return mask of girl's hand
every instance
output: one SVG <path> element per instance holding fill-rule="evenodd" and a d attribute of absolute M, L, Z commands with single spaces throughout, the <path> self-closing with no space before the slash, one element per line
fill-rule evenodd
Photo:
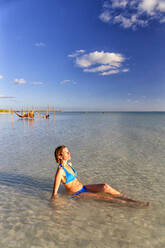
<path fill-rule="evenodd" d="M 53 201 L 54 201 L 56 197 L 53 195 L 52 195 L 50 200 Z"/>
<path fill-rule="evenodd" d="M 52 195 L 50 200 L 53 201 L 58 198 L 58 197 L 57 193 L 56 195 Z"/>

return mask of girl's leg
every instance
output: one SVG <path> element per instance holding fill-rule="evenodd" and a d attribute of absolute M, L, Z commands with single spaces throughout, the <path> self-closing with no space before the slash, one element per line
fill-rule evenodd
<path fill-rule="evenodd" d="M 93 184 L 91 185 L 85 185 L 85 188 L 86 186 L 88 192 L 97 193 L 105 193 L 109 194 L 114 197 L 119 199 L 122 200 L 129 202 L 136 203 L 141 203 L 141 201 L 136 200 L 126 196 L 122 194 L 118 191 L 111 187 L 107 184 Z"/>
<path fill-rule="evenodd" d="M 121 193 L 108 185 L 109 184 L 94 184 L 90 185 L 85 185 L 85 186 L 89 192 L 97 193 L 101 192 L 99 193 L 106 193 L 110 194 L 114 196 L 121 196 Z"/>
<path fill-rule="evenodd" d="M 110 195 L 106 194 L 98 194 L 98 191 L 97 193 L 89 192 L 85 192 L 78 195 L 73 196 L 76 198 L 87 199 L 91 199 L 99 201 L 107 201 L 111 203 L 123 204 L 127 204 L 127 201 L 123 200 L 125 199 L 115 198 L 109 194 Z"/>
<path fill-rule="evenodd" d="M 123 205 L 135 207 L 137 206 L 142 207 L 150 205 L 148 204 L 150 203 L 137 201 L 132 201 L 125 199 L 121 197 L 113 197 L 112 195 L 108 194 L 98 194 L 98 191 L 97 193 L 89 192 L 84 192 L 86 193 L 81 193 L 78 195 L 73 196 L 76 198 L 85 199 L 91 199 L 99 201 L 106 201 L 106 202 L 118 204 Z"/>

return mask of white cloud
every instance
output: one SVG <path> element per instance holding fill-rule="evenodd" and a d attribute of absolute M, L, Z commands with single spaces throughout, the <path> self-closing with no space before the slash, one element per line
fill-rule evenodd
<path fill-rule="evenodd" d="M 101 13 L 99 17 L 100 19 L 101 20 L 106 23 L 108 23 L 110 21 L 111 17 L 110 13 L 108 12 L 110 11 L 103 11 L 105 12 Z"/>
<path fill-rule="evenodd" d="M 110 75 L 119 73 L 120 71 L 116 69 L 117 70 L 113 69 L 115 70 L 111 70 L 106 72 L 102 72 L 101 75 L 105 76 L 106 75 Z"/>
<path fill-rule="evenodd" d="M 45 47 L 47 45 L 43 42 L 37 42 L 36 41 L 35 46 L 40 47 Z"/>
<path fill-rule="evenodd" d="M 3 75 L 0 75 L 0 80 L 3 79 Z"/>
<path fill-rule="evenodd" d="M 157 0 L 142 0 L 140 4 L 139 3 L 139 8 L 140 8 L 144 11 L 148 12 L 149 14 L 152 13 L 152 12 L 155 8 L 157 4 Z"/>
<path fill-rule="evenodd" d="M 26 84 L 26 80 L 22 78 L 16 78 L 15 80 L 14 78 L 14 82 L 17 84 Z"/>
<path fill-rule="evenodd" d="M 103 4 L 103 8 L 102 12 L 99 16 L 100 20 L 104 22 L 115 24 L 117 23 L 118 24 L 125 28 L 129 28 L 136 29 L 138 26 L 143 27 L 149 24 L 152 19 L 157 20 L 161 23 L 165 23 L 165 0 L 106 0 Z"/>
<path fill-rule="evenodd" d="M 158 10 L 165 12 L 165 1 L 163 0 L 158 3 L 158 8 L 157 6 Z"/>
<path fill-rule="evenodd" d="M 126 68 L 121 71 L 123 72 L 128 72 L 129 70 L 130 69 Z"/>
<path fill-rule="evenodd" d="M 133 29 L 138 25 L 143 26 L 147 25 L 148 22 L 143 20 L 139 20 L 137 15 L 132 15 L 132 16 L 128 18 L 121 15 L 117 15 L 119 16 L 115 16 L 113 21 L 114 23 L 118 23 L 125 28 L 129 28 L 132 27 Z"/>
<path fill-rule="evenodd" d="M 128 0 L 112 0 L 112 8 L 125 8 L 128 3 Z"/>
<path fill-rule="evenodd" d="M 129 69 L 121 69 L 122 65 L 122 64 L 125 60 L 125 58 L 122 54 L 110 52 L 108 52 L 100 51 L 102 52 L 96 51 L 90 53 L 77 56 L 78 57 L 74 58 L 75 63 L 78 67 L 82 68 L 84 72 L 93 72 L 93 73 L 97 72 L 101 75 L 107 75 L 116 74 L 120 72 L 128 70 Z"/>
<path fill-rule="evenodd" d="M 0 95 L 0 99 L 7 99 L 16 98 L 12 96 Z"/>
<path fill-rule="evenodd" d="M 35 81 L 30 84 L 37 85 L 43 85 L 43 82 Z"/>
<path fill-rule="evenodd" d="M 74 80 L 70 80 L 66 79 L 68 80 L 63 80 L 59 83 L 62 84 L 77 84 Z"/>
<path fill-rule="evenodd" d="M 84 69 L 85 72 L 100 72 L 108 70 L 112 68 L 114 68 L 110 65 L 102 65 L 97 67 Z"/>
<path fill-rule="evenodd" d="M 123 17 L 125 16 L 119 15 L 117 16 L 115 16 L 114 19 L 114 23 L 122 23 L 122 26 L 126 28 L 127 28 L 131 27 L 133 23 L 131 19 L 127 18 Z"/>
<path fill-rule="evenodd" d="M 113 53 L 101 51 L 101 52 L 96 51 L 88 54 L 83 55 L 77 58 L 76 59 L 76 64 L 81 67 L 88 67 L 97 64 L 109 65 L 118 67 L 119 65 L 120 67 L 120 63 L 124 61 L 124 58 L 121 54 L 117 53 Z"/>
<path fill-rule="evenodd" d="M 15 84 L 17 84 L 22 85 L 27 83 L 27 81 L 25 79 L 21 78 L 17 78 L 13 80 Z M 33 81 L 29 84 L 36 85 L 43 85 L 43 82 L 37 81 Z"/>
<path fill-rule="evenodd" d="M 73 58 L 78 56 L 83 53 L 85 53 L 85 50 L 81 49 L 82 50 L 77 50 L 73 53 L 68 55 L 68 57 L 69 57 Z"/>

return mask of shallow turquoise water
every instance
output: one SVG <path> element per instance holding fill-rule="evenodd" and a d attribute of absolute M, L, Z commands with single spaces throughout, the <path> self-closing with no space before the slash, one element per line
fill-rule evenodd
<path fill-rule="evenodd" d="M 5 114 L 0 114 L 0 225 L 0 247 L 24 248 L 75 247 L 146 248 L 163 248 L 165 243 L 165 171 L 164 167 L 165 155 L 165 113 L 57 113 L 54 121 L 53 114 L 50 120 L 43 120 L 36 117 L 34 121 L 27 121 Z M 75 200 L 68 198 L 62 185 L 59 191 L 60 196 L 52 205 L 49 200 L 51 195 L 56 165 L 53 154 L 56 146 L 61 144 L 67 145 L 71 151 L 73 165 L 78 172 L 79 178 L 84 184 L 99 183 L 107 183 L 116 188 L 123 193 L 143 201 L 149 201 L 153 204 L 148 208 L 137 208 L 115 205 L 111 203 L 91 200 Z"/>

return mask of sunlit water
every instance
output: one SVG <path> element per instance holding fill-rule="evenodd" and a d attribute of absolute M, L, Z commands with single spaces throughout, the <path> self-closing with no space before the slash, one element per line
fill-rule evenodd
<path fill-rule="evenodd" d="M 165 248 L 165 242 L 165 134 L 165 113 L 58 113 L 49 120 L 40 119 L 36 116 L 35 121 L 20 120 L 17 116 L 12 117 L 7 114 L 0 114 L 0 247 L 7 248 L 32 248 L 79 247 L 141 248 Z M 77 170 L 80 181 L 85 184 L 100 183 L 107 183 L 129 196 L 144 201 L 150 201 L 152 205 L 146 208 L 141 208 L 119 205 L 107 202 L 81 199 L 74 200 L 68 197 L 62 185 L 59 191 L 59 198 L 52 204 L 50 200 L 53 184 L 54 175 L 57 167 L 53 155 L 55 147 L 63 143 L 68 146 L 71 152 L 73 166 Z"/>

